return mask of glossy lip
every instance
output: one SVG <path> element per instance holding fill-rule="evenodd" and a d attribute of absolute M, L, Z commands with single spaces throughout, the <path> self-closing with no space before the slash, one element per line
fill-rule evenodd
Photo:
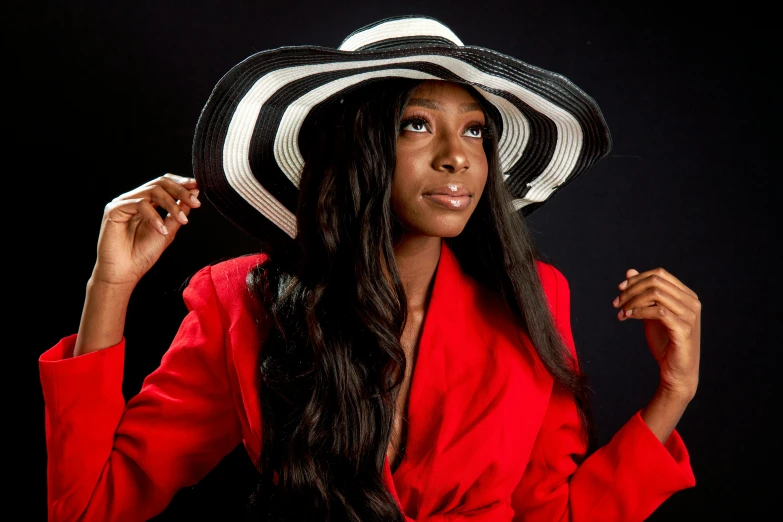
<path fill-rule="evenodd" d="M 458 211 L 465 210 L 469 207 L 472 198 L 469 196 L 454 196 L 439 194 L 431 194 L 422 196 L 426 199 L 440 206 L 449 210 L 454 210 Z"/>
<path fill-rule="evenodd" d="M 457 198 L 465 196 L 472 197 L 473 196 L 472 192 L 463 185 L 455 183 L 448 183 L 428 190 L 423 193 L 424 196 L 439 195 L 443 195 Z"/>

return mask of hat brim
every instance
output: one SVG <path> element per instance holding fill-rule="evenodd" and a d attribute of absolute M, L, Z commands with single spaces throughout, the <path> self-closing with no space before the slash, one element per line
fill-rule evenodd
<path fill-rule="evenodd" d="M 303 121 L 313 109 L 343 91 L 382 78 L 437 79 L 472 85 L 496 108 L 501 117 L 498 148 L 505 182 L 514 198 L 514 208 L 528 215 L 611 150 L 610 132 L 596 102 L 565 77 L 488 49 L 473 46 L 427 45 L 402 48 L 350 52 L 315 46 L 284 47 L 254 54 L 232 68 L 215 86 L 198 120 L 193 145 L 193 169 L 203 195 L 236 226 L 268 245 L 295 238 L 299 178 L 304 164 L 298 140 Z"/>

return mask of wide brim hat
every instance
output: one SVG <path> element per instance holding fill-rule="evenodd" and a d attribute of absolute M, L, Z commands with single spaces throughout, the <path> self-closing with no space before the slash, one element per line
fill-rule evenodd
<path fill-rule="evenodd" d="M 193 170 L 202 195 L 238 228 L 261 241 L 267 251 L 290 243 L 296 235 L 296 214 L 300 180 L 304 162 L 298 138 L 308 114 L 362 84 L 388 78 L 443 80 L 474 86 L 498 112 L 498 149 L 504 181 L 513 197 L 513 209 L 527 216 L 611 150 L 610 131 L 596 102 L 567 78 L 487 48 L 465 45 L 446 25 L 428 16 L 406 16 L 383 19 L 351 33 L 337 49 L 310 45 L 282 47 L 253 54 L 232 68 L 216 85 L 200 115 L 193 142 Z"/>

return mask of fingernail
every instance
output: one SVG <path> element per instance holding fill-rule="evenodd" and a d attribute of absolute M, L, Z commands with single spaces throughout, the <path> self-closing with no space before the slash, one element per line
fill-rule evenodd
<path fill-rule="evenodd" d="M 190 198 L 193 204 L 198 205 L 200 205 L 200 201 L 198 199 L 195 195 L 191 195 L 191 198 Z"/>
<path fill-rule="evenodd" d="M 187 222 L 188 220 L 186 216 L 183 211 L 180 211 L 179 216 L 180 220 Z"/>
<path fill-rule="evenodd" d="M 619 296 L 613 300 L 613 306 L 617 307 L 619 304 Z"/>
<path fill-rule="evenodd" d="M 626 316 L 631 316 L 633 311 L 633 309 L 629 309 L 625 312 Z"/>
<path fill-rule="evenodd" d="M 160 230 L 164 235 L 168 235 L 168 230 L 166 226 L 164 225 L 165 226 L 161 226 Z"/>
<path fill-rule="evenodd" d="M 619 285 L 620 290 L 621 289 L 625 289 L 627 285 L 628 281 L 626 280 Z"/>

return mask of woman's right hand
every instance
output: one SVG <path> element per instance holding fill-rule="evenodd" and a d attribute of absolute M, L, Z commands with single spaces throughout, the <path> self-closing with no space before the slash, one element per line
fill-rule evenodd
<path fill-rule="evenodd" d="M 187 216 L 192 208 L 200 207 L 196 179 L 167 173 L 115 198 L 105 206 L 97 250 L 97 259 L 92 276 L 93 282 L 132 288 L 155 263 L 174 238 L 180 227 L 187 222 Z M 164 219 L 158 212 L 159 207 L 169 212 Z"/>

